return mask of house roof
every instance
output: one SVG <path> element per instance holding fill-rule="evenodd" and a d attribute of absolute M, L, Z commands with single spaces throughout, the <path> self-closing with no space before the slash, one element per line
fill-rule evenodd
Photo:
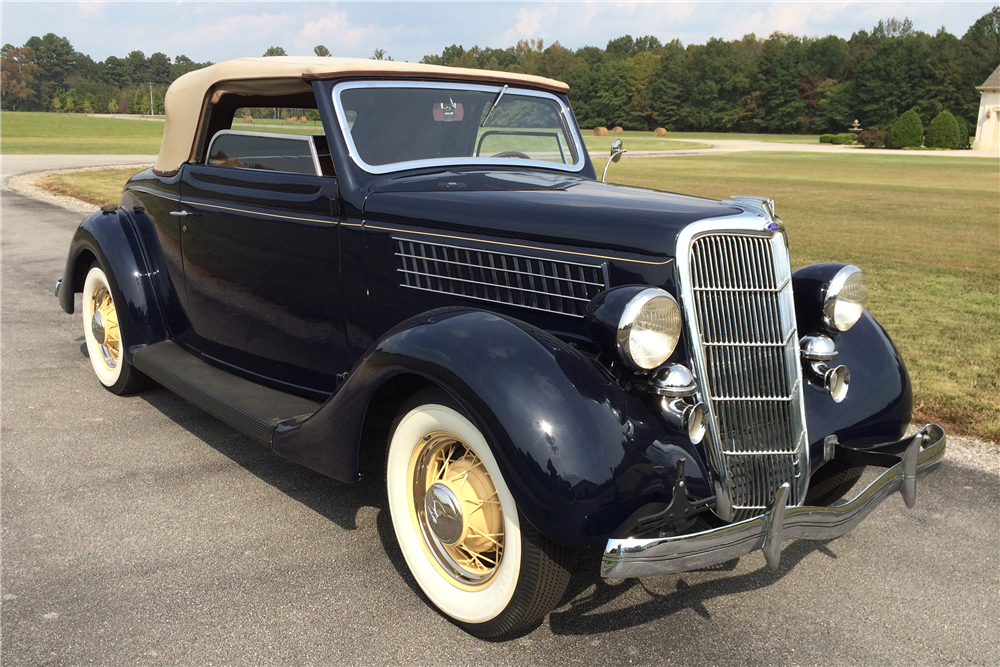
<path fill-rule="evenodd" d="M 230 60 L 191 72 L 180 77 L 169 87 L 165 99 L 166 122 L 160 152 L 154 167 L 158 173 L 173 173 L 192 157 L 202 115 L 207 100 L 216 103 L 224 94 L 253 95 L 284 95 L 311 91 L 311 81 L 356 76 L 462 80 L 517 85 L 563 93 L 568 92 L 568 84 L 539 76 L 499 71 L 469 69 L 391 61 L 324 57 L 279 56 Z"/>
<path fill-rule="evenodd" d="M 1000 89 L 1000 65 L 997 67 L 981 86 L 977 86 L 977 90 L 987 90 Z"/>

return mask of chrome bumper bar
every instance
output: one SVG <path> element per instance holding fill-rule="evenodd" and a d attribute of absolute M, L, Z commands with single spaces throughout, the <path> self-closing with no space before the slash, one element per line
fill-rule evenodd
<path fill-rule="evenodd" d="M 946 438 L 943 428 L 932 423 L 918 433 L 902 454 L 900 462 L 885 471 L 853 499 L 841 505 L 826 507 L 801 506 L 787 507 L 789 484 L 785 484 L 777 491 L 768 511 L 759 516 L 722 527 L 686 535 L 645 539 L 630 538 L 608 540 L 602 561 L 601 576 L 605 578 L 631 578 L 685 572 L 723 563 L 759 549 L 763 550 L 769 569 L 774 570 L 779 566 L 782 540 L 795 539 L 833 539 L 849 532 L 883 501 L 898 490 L 909 508 L 916 502 L 916 474 L 932 467 L 942 459 L 946 446 Z"/>

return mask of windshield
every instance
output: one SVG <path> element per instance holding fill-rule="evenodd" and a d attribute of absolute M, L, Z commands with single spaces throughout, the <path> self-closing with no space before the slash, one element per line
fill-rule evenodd
<path fill-rule="evenodd" d="M 334 87 L 334 100 L 342 130 L 356 162 L 366 171 L 380 173 L 432 165 L 476 165 L 480 164 L 531 165 L 576 171 L 583 167 L 582 142 L 568 109 L 558 97 L 549 93 L 507 87 L 421 82 L 379 82 L 343 82 Z"/>

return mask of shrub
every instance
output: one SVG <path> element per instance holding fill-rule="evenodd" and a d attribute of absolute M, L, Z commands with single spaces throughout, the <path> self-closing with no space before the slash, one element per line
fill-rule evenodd
<path fill-rule="evenodd" d="M 852 139 L 852 135 L 848 133 L 843 133 L 832 136 L 831 144 L 840 145 L 850 143 Z"/>
<path fill-rule="evenodd" d="M 946 110 L 941 112 L 931 121 L 926 130 L 924 142 L 927 147 L 942 148 L 947 148 L 949 149 L 958 147 L 960 130 L 955 118 L 952 113 Z"/>
<path fill-rule="evenodd" d="M 907 147 L 918 147 L 922 144 L 923 138 L 923 126 L 919 117 L 915 111 L 912 109 L 903 114 L 893 125 L 887 141 L 887 147 L 895 149 Z"/>
<path fill-rule="evenodd" d="M 866 148 L 881 148 L 885 147 L 890 132 L 890 128 L 885 126 L 874 126 L 864 131 L 859 135 L 859 140 Z"/>
<path fill-rule="evenodd" d="M 819 143 L 832 143 L 834 135 L 832 134 L 822 134 L 819 138 Z"/>
<path fill-rule="evenodd" d="M 957 149 L 969 149 L 971 146 L 970 141 L 969 124 L 963 117 L 957 117 L 956 120 L 959 130 Z"/>
<path fill-rule="evenodd" d="M 623 128 L 620 126 L 615 126 L 611 131 L 612 134 L 620 134 L 624 132 Z"/>
<path fill-rule="evenodd" d="M 667 132 L 664 128 L 660 127 L 659 127 L 654 130 L 653 135 L 655 137 L 665 137 L 667 136 Z"/>
<path fill-rule="evenodd" d="M 609 133 L 606 127 L 596 127 L 593 131 L 593 136 L 609 136 Z"/>

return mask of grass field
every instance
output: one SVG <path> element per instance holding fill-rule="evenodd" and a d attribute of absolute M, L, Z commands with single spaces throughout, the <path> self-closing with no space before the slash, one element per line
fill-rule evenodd
<path fill-rule="evenodd" d="M 860 266 L 869 278 L 869 309 L 888 330 L 905 358 L 915 386 L 915 421 L 939 421 L 952 431 L 1000 441 L 1000 339 L 1000 273 L 998 269 L 1000 204 L 997 194 L 1000 166 L 999 162 L 912 155 L 835 155 L 800 153 L 742 153 L 663 159 L 625 160 L 614 166 L 608 177 L 615 182 L 722 199 L 734 194 L 771 196 L 788 230 L 794 267 L 821 261 L 843 261 Z M 131 169 L 56 176 L 50 182 L 62 192 L 90 197 L 93 204 L 113 204 Z"/>
<path fill-rule="evenodd" d="M 89 117 L 82 114 L 3 112 L 0 116 L 0 154 L 101 154 L 120 155 L 124 154 L 149 155 L 158 153 L 165 124 L 160 122 Z"/>
<path fill-rule="evenodd" d="M 768 143 L 819 143 L 819 135 L 760 134 L 746 133 L 724 133 L 702 132 L 669 132 L 667 138 L 700 141 L 725 140 L 750 140 Z"/>
<path fill-rule="evenodd" d="M 659 138 L 653 138 L 652 132 L 630 131 L 624 131 L 623 133 L 611 136 L 610 141 L 617 137 L 622 138 L 626 145 L 626 149 L 630 147 L 634 140 L 643 140 L 666 141 L 677 140 L 693 142 L 701 142 L 717 140 L 751 140 L 769 143 L 818 143 L 819 135 L 760 134 L 746 133 L 690 132 L 682 132 L 668 131 L 667 137 Z M 598 139 L 592 136 L 592 129 L 581 130 L 588 145 L 591 138 Z M 635 150 L 646 150 L 645 148 L 641 149 L 636 146 Z"/>

